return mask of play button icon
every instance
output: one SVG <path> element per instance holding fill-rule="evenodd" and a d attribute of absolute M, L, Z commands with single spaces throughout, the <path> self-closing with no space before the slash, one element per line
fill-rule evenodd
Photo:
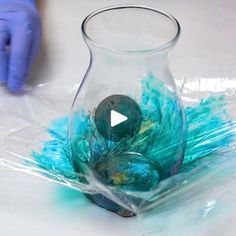
<path fill-rule="evenodd" d="M 111 112 L 111 127 L 114 127 L 122 123 L 127 120 L 128 120 L 128 117 L 125 116 L 121 114 L 120 113 L 113 110 Z"/>
<path fill-rule="evenodd" d="M 139 132 L 142 121 L 142 114 L 139 106 L 134 100 L 127 96 L 118 94 L 119 95 L 113 95 L 106 98 L 99 104 L 95 111 L 95 121 L 96 127 L 99 133 L 106 139 L 111 141 L 118 142 L 121 140 L 128 139 L 132 137 Z"/>

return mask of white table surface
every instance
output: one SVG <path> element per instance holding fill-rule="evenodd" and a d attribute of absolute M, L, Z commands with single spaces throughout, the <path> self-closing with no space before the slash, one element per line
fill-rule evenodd
<path fill-rule="evenodd" d="M 141 231 L 137 227 L 135 218 L 129 219 L 123 219 L 92 204 L 82 197 L 80 193 L 73 191 L 36 177 L 11 171 L 0 171 L 0 236 L 24 236 L 28 235 L 41 236 L 71 236 L 75 235 L 94 236 L 142 235 Z M 176 16 L 182 27 L 182 35 L 179 42 L 172 55 L 171 64 L 173 72 L 176 78 L 199 76 L 208 77 L 223 77 L 236 78 L 236 2 L 231 0 L 137 0 L 127 2 L 147 5 L 167 11 Z M 67 80 L 79 83 L 83 76 L 87 67 L 89 58 L 87 49 L 80 34 L 80 25 L 84 17 L 92 11 L 108 5 L 127 3 L 126 1 L 106 0 L 40 0 L 40 7 L 42 14 L 44 33 L 43 48 L 40 56 L 31 74 L 30 82 L 41 83 L 53 80 Z M 195 224 L 181 224 L 188 216 L 188 211 L 192 206 L 190 202 L 186 203 L 186 208 L 175 212 L 165 212 L 156 217 L 157 234 L 142 234 L 144 235 L 236 235 L 236 205 L 235 200 L 236 186 L 233 182 L 225 185 L 216 192 L 211 192 L 198 201 L 207 206 L 207 200 L 216 199 L 226 208 L 219 214 L 215 213 L 210 214 L 196 226 Z"/>

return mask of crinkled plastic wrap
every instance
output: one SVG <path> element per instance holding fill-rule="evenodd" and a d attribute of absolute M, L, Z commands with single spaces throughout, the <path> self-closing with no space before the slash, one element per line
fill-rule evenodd
<path fill-rule="evenodd" d="M 70 158 L 70 150 L 67 137 L 68 119 L 69 109 L 76 91 L 78 84 L 72 84 L 61 81 L 40 85 L 35 89 L 19 97 L 10 95 L 2 88 L 0 92 L 0 108 L 1 114 L 0 131 L 0 168 L 20 171 L 52 181 L 83 192 L 90 195 L 100 194 L 118 205 L 142 218 L 149 219 L 148 224 L 155 225 L 155 215 L 162 214 L 167 209 L 176 209 L 182 206 L 180 202 L 191 201 L 232 179 L 236 171 L 235 149 L 236 139 L 236 103 L 236 80 L 226 78 L 202 78 L 196 77 L 177 81 L 185 107 L 187 119 L 187 146 L 183 163 L 178 174 L 161 181 L 157 190 L 146 192 L 126 191 L 126 198 L 120 196 L 116 189 L 109 188 L 94 177 L 85 182 L 81 181 L 84 177 L 74 171 Z M 138 208 L 129 203 L 130 198 L 139 198 Z M 150 235 L 159 232 L 152 229 Z"/>

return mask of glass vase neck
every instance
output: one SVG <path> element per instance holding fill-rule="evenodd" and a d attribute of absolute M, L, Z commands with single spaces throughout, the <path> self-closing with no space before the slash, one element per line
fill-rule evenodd
<path fill-rule="evenodd" d="M 99 48 L 116 53 L 130 55 L 132 54 L 137 55 L 152 53 L 156 53 L 167 50 L 172 47 L 178 40 L 181 30 L 178 21 L 172 16 L 159 10 L 154 9 L 146 6 L 134 5 L 119 5 L 101 9 L 92 13 L 87 17 L 85 19 L 82 24 L 82 34 L 90 48 Z"/>

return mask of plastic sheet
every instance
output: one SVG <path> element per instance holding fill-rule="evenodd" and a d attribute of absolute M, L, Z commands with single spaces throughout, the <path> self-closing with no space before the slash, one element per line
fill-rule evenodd
<path fill-rule="evenodd" d="M 67 136 L 68 110 L 76 90 L 77 85 L 68 83 L 64 84 L 60 81 L 40 85 L 35 89 L 20 97 L 16 96 L 11 96 L 2 88 L 0 94 L 0 105 L 1 117 L 0 127 L 1 131 L 0 135 L 0 168 L 26 172 L 89 194 L 101 194 L 136 214 L 142 218 L 149 219 L 148 224 L 155 225 L 155 214 L 161 214 L 167 209 L 177 209 L 182 206 L 181 201 L 193 201 L 216 187 L 234 179 L 236 166 L 235 153 L 235 134 L 236 130 L 235 121 L 236 115 L 235 111 L 236 85 L 235 80 L 226 78 L 200 78 L 196 77 L 177 81 L 186 109 L 188 124 L 188 143 L 184 161 L 180 173 L 161 182 L 157 191 L 151 193 L 127 192 L 127 196 L 132 197 L 141 196 L 143 202 L 139 208 L 134 208 L 108 188 L 95 179 L 91 179 L 88 184 L 80 183 L 80 177 L 74 171 L 64 149 L 67 142 Z M 209 203 L 209 210 L 215 203 Z M 206 209 L 202 214 L 207 216 Z M 146 200 L 151 204 L 145 204 Z M 152 232 L 156 232 L 153 228 Z"/>

